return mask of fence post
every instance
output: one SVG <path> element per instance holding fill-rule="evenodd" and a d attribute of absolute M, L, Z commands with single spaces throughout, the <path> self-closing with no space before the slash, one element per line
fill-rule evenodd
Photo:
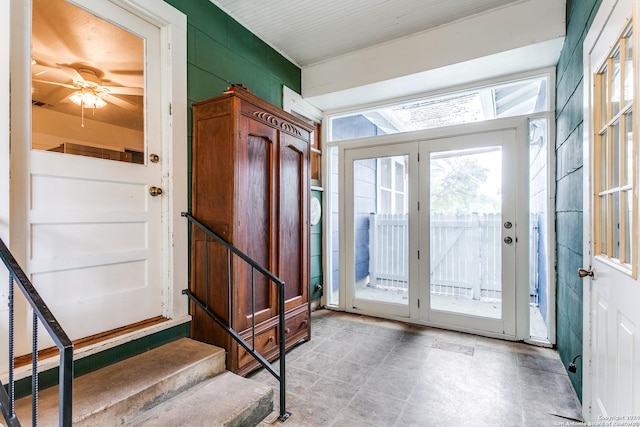
<path fill-rule="evenodd" d="M 481 298 L 482 277 L 481 273 L 482 265 L 481 234 L 481 229 L 479 215 L 477 212 L 473 212 L 471 218 L 470 241 L 470 248 L 471 254 L 470 259 L 471 261 L 472 297 L 475 301 Z"/>
<path fill-rule="evenodd" d="M 377 255 L 377 248 L 378 244 L 377 239 L 377 213 L 370 213 L 369 222 L 369 278 L 371 286 L 375 286 L 377 283 L 378 268 L 377 263 L 378 262 Z"/>

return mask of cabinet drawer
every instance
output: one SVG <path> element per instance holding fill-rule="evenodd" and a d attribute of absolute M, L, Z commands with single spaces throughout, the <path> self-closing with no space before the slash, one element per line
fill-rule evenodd
<path fill-rule="evenodd" d="M 291 318 L 285 321 L 285 335 L 286 341 L 296 337 L 303 337 L 308 336 L 310 328 L 309 312 L 302 312 Z"/>
<path fill-rule="evenodd" d="M 266 358 L 268 358 L 271 352 L 278 352 L 278 340 L 277 327 L 275 326 L 255 334 L 255 350 L 260 354 Z M 238 344 L 238 367 L 243 366 L 248 363 L 255 360 L 243 347 Z M 244 340 L 251 344 L 251 332 L 242 335 Z"/>

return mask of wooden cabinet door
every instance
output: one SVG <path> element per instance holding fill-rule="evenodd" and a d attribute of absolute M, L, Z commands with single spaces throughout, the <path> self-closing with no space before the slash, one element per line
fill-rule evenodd
<path fill-rule="evenodd" d="M 242 116 L 240 120 L 240 139 L 238 147 L 238 170 L 236 196 L 236 218 L 237 232 L 236 245 L 258 263 L 273 272 L 276 266 L 275 223 L 277 208 L 273 195 L 275 190 L 276 172 L 273 159 L 277 140 L 277 131 L 269 126 Z M 253 321 L 259 323 L 267 320 L 277 314 L 277 289 L 274 284 L 243 261 L 237 260 L 234 282 L 237 292 L 237 308 L 238 316 L 235 328 L 240 331 L 252 326 Z M 251 315 L 254 309 L 256 314 L 253 320 Z"/>
<path fill-rule="evenodd" d="M 279 219 L 278 224 L 279 230 L 279 261 L 278 272 L 279 276 L 285 283 L 285 310 L 287 311 L 308 302 L 308 231 L 308 188 L 309 184 L 308 157 L 308 142 L 281 131 L 279 149 Z"/>

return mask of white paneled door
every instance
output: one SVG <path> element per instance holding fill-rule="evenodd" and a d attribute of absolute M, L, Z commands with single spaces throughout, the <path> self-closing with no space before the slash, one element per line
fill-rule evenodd
<path fill-rule="evenodd" d="M 638 120 L 637 107 L 638 97 L 637 22 L 635 17 L 639 2 L 632 0 L 604 0 L 601 5 L 584 43 L 585 113 L 584 144 L 585 148 L 584 197 L 584 266 L 578 273 L 583 279 L 584 298 L 583 393 L 583 415 L 589 421 L 614 425 L 631 425 L 640 421 L 640 311 L 637 306 L 640 299 L 640 282 L 638 278 Z"/>
<path fill-rule="evenodd" d="M 153 187 L 162 187 L 162 166 L 163 162 L 160 100 L 161 40 L 160 29 L 110 1 L 79 1 L 73 6 L 96 17 L 97 21 L 78 21 L 78 25 L 86 25 L 97 43 L 92 49 L 108 49 L 108 43 L 99 41 L 105 26 L 112 25 L 140 39 L 141 53 L 140 87 L 128 94 L 119 95 L 119 102 L 106 97 L 107 105 L 100 109 L 84 108 L 84 117 L 66 122 L 60 118 L 61 131 L 51 124 L 51 117 L 64 117 L 68 114 L 33 109 L 32 148 L 25 155 L 24 189 L 27 195 L 26 217 L 27 269 L 35 286 L 72 339 L 86 337 L 163 314 L 163 198 L 167 196 L 153 191 Z M 64 35 L 58 40 L 49 40 L 52 46 L 59 44 L 64 47 L 50 63 L 37 57 L 31 67 L 45 66 L 38 80 L 54 79 L 73 68 L 88 80 L 85 73 L 74 63 L 83 62 L 87 68 L 100 68 L 91 63 L 90 45 Z M 113 149 L 106 149 L 95 141 L 127 145 L 126 137 L 140 135 L 140 144 L 128 142 L 134 149 L 134 161 L 125 154 L 120 161 L 113 159 Z M 114 69 L 112 80 L 135 77 L 134 64 L 120 61 L 117 49 L 108 52 Z M 131 129 L 124 116 L 122 123 L 98 122 L 98 116 L 119 112 L 131 116 L 139 114 L 139 129 Z M 36 50 L 38 29 L 34 13 L 33 56 L 40 55 Z M 66 154 L 58 151 L 72 152 L 67 148 L 81 146 L 90 154 Z M 46 148 L 53 140 L 64 148 Z M 132 107 L 142 103 L 142 114 Z M 105 154 L 98 158 L 92 156 L 100 150 Z M 64 30 L 80 34 L 77 28 Z"/>

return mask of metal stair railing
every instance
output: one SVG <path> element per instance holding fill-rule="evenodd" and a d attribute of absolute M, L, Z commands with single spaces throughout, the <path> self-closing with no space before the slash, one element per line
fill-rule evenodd
<path fill-rule="evenodd" d="M 272 375 L 279 381 L 279 420 L 286 421 L 292 414 L 286 410 L 286 386 L 285 333 L 279 333 L 279 371 L 255 349 L 255 270 L 278 286 L 278 322 L 280 331 L 285 331 L 285 282 L 279 278 L 255 261 L 249 256 L 211 230 L 186 211 L 181 214 L 192 224 L 214 239 L 218 243 L 226 248 L 227 257 L 227 272 L 231 272 L 232 253 L 251 266 L 252 311 L 251 344 L 243 339 L 238 332 L 231 328 L 227 322 L 219 317 L 209 309 L 207 297 L 204 303 L 189 289 L 181 291 L 210 317 L 255 359 Z M 231 275 L 227 274 L 228 313 L 231 314 Z M 208 290 L 208 284 L 204 287 Z M 208 273 L 206 279 L 208 281 Z"/>
<path fill-rule="evenodd" d="M 9 272 L 9 281 L 8 285 L 9 297 L 9 331 L 8 342 L 9 362 L 8 383 L 5 387 L 0 380 L 0 410 L 8 427 L 17 427 L 21 425 L 17 417 L 15 410 L 14 345 L 14 283 L 21 290 L 24 297 L 33 311 L 32 356 L 31 390 L 32 404 L 32 426 L 37 426 L 38 412 L 38 327 L 39 320 L 49 334 L 60 352 L 59 381 L 59 426 L 63 427 L 72 426 L 72 394 L 73 372 L 73 344 L 53 315 L 37 291 L 2 240 L 0 238 L 0 257 Z"/>

